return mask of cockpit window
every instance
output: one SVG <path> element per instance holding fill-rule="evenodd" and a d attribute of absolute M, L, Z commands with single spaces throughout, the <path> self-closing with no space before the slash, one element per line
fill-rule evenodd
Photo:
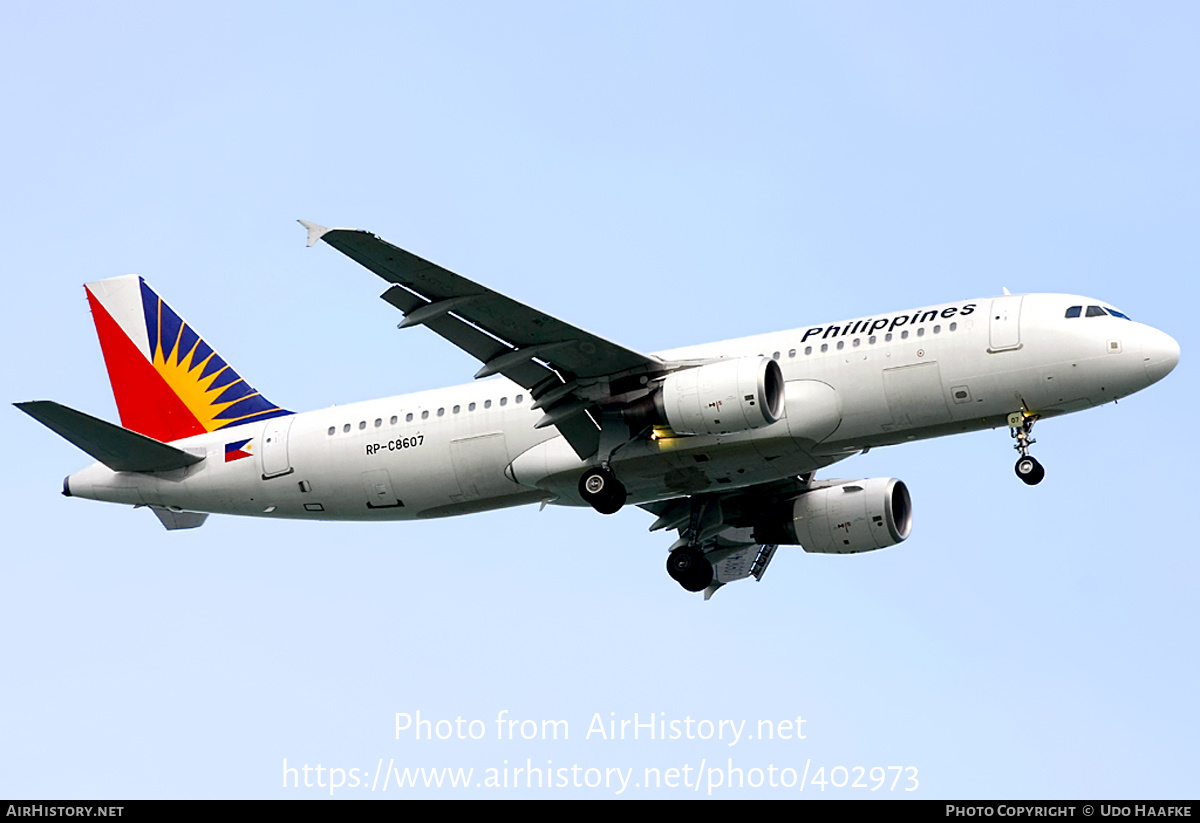
<path fill-rule="evenodd" d="M 1087 306 L 1085 314 L 1082 306 L 1070 306 L 1065 313 L 1065 318 L 1078 318 L 1082 315 L 1088 317 L 1098 317 L 1110 315 L 1119 318 L 1127 320 L 1132 320 L 1128 316 L 1110 307 L 1103 307 L 1095 305 Z"/>

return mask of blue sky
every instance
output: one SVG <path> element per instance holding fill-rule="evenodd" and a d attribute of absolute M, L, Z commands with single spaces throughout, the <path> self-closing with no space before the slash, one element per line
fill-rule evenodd
<path fill-rule="evenodd" d="M 839 477 L 903 477 L 915 497 L 914 536 L 891 550 L 841 559 L 782 549 L 762 582 L 728 587 L 707 603 L 680 590 L 663 571 L 667 543 L 636 508 L 606 519 L 583 510 L 524 509 L 414 524 L 301 524 L 212 517 L 202 529 L 168 535 L 150 513 L 60 497 L 61 479 L 88 458 L 11 407 L 4 487 L 11 534 L 1 555 L 4 680 L 0 688 L 0 797 L 318 797 L 330 789 L 283 789 L 284 763 L 375 773 L 380 762 L 400 767 L 633 769 L 744 768 L 916 767 L 919 797 L 1196 797 L 1197 569 L 1192 476 L 1198 197 L 1197 10 L 1190 4 L 1055 3 L 631 4 L 208 4 L 203 7 L 14 3 L 0 37 L 5 129 L 0 131 L 4 373 L 9 402 L 48 397 L 114 421 L 117 417 L 80 283 L 133 272 L 142 275 L 256 387 L 292 410 L 465 383 L 478 365 L 430 333 L 398 331 L 377 279 L 326 247 L 307 249 L 296 218 L 364 229 L 594 332 L 644 352 L 1013 290 L 1092 294 L 1179 339 L 1184 361 L 1166 381 L 1123 402 L 1041 424 L 1036 434 L 1047 481 L 1031 490 L 1014 478 L 1009 437 L 1000 430 L 875 451 L 839 466 Z M 585 735 L 593 718 L 632 717 L 747 722 L 804 717 L 805 740 L 606 741 Z M 335 796 L 613 797 L 613 787 L 553 787 L 336 791 Z M 487 739 L 430 741 L 394 734 L 397 712 L 487 723 Z M 513 719 L 567 720 L 570 740 L 495 740 L 498 713 Z M 809 787 L 714 789 L 722 797 L 809 796 Z M 641 786 L 625 795 L 683 798 L 707 792 Z M 903 796 L 903 791 L 828 788 L 826 797 Z"/>

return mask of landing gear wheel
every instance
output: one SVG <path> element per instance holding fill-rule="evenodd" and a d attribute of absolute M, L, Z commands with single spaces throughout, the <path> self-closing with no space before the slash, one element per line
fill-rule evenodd
<path fill-rule="evenodd" d="M 1041 464 L 1034 458 L 1028 455 L 1024 455 L 1017 460 L 1015 467 L 1015 472 L 1022 481 L 1029 485 L 1035 485 L 1041 482 L 1045 475 L 1045 471 Z"/>
<path fill-rule="evenodd" d="M 685 589 L 690 592 L 699 592 L 705 590 L 713 581 L 713 569 L 711 564 L 700 550 L 694 547 L 684 547 L 671 552 L 668 557 L 666 566 L 669 575 Z"/>
<path fill-rule="evenodd" d="M 590 469 L 583 474 L 579 483 L 579 492 L 583 499 L 597 511 L 603 514 L 612 514 L 620 510 L 627 500 L 627 493 L 625 488 L 609 468 L 601 467 Z"/>
<path fill-rule="evenodd" d="M 1027 485 L 1035 485 L 1041 482 L 1045 475 L 1045 471 L 1039 462 L 1028 453 L 1031 445 L 1036 442 L 1032 435 L 1032 429 L 1039 415 L 1023 410 L 1008 415 L 1008 424 L 1010 431 L 1010 436 L 1016 440 L 1014 448 L 1019 452 L 1020 456 L 1014 467 L 1016 475 Z"/>

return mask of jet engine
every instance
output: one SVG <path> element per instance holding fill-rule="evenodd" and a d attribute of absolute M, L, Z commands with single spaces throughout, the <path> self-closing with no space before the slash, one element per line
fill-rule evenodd
<path fill-rule="evenodd" d="M 875 550 L 899 543 L 910 535 L 912 523 L 912 506 L 908 489 L 902 481 L 892 478 L 876 478 L 866 480 L 836 481 L 831 485 L 806 492 L 765 517 L 754 527 L 754 539 L 761 544 L 799 545 L 807 552 L 849 554 Z"/>
<path fill-rule="evenodd" d="M 784 416 L 785 383 L 779 363 L 768 357 L 747 357 L 723 360 L 671 373 L 664 378 L 660 389 L 651 397 L 625 412 L 629 422 L 649 420 L 668 425 L 676 433 L 682 435 L 699 435 L 746 431 L 770 425 Z"/>

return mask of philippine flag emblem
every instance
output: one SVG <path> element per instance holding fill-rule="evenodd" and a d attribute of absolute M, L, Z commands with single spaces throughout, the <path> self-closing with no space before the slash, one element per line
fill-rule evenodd
<path fill-rule="evenodd" d="M 226 444 L 225 449 L 225 462 L 228 463 L 244 458 L 252 456 L 251 438 Z"/>

